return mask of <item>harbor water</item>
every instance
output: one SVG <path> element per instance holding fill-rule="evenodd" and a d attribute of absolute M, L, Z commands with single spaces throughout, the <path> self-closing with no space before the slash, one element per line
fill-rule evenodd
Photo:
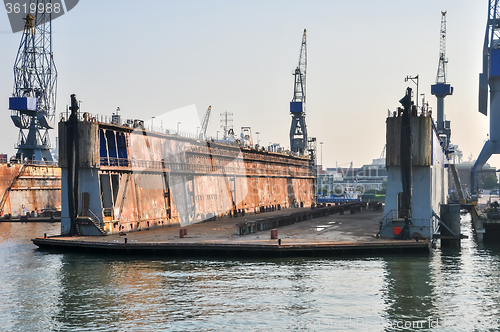
<path fill-rule="evenodd" d="M 101 256 L 93 254 L 53 253 L 39 251 L 29 240 L 37 236 L 58 234 L 60 225 L 56 223 L 0 223 L 0 331 L 280 331 L 498 331 L 500 327 L 500 248 L 478 245 L 471 235 L 469 215 L 463 215 L 461 232 L 469 236 L 458 250 L 433 249 L 430 255 L 394 255 L 379 257 L 351 257 L 328 259 L 308 259 L 230 260 L 170 259 L 158 257 Z"/>

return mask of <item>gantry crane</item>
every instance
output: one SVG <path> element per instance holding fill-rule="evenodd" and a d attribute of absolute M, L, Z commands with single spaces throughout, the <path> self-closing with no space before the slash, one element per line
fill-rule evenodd
<path fill-rule="evenodd" d="M 307 135 L 307 130 L 305 120 L 306 87 L 307 52 L 306 37 L 306 29 L 304 29 L 301 46 L 298 65 L 294 72 L 294 76 L 295 80 L 294 85 L 294 93 L 292 101 L 290 103 L 290 112 L 292 116 L 292 121 L 290 131 L 290 151 L 302 154 L 306 153 L 308 140 Z"/>
<path fill-rule="evenodd" d="M 445 54 L 446 48 L 446 11 L 441 12 L 440 45 L 439 62 L 436 80 L 436 84 L 431 86 L 431 94 L 436 96 L 437 100 L 437 115 L 436 122 L 438 133 L 446 138 L 446 146 L 449 144 L 451 133 L 449 126 L 445 126 L 444 117 L 444 98 L 449 95 L 453 95 L 453 88 L 446 80 L 446 68 L 448 61 Z"/>
<path fill-rule="evenodd" d="M 488 92 L 488 84 L 490 95 L 490 133 L 489 138 L 485 143 L 474 165 L 471 170 L 471 191 L 475 191 L 477 186 L 477 177 L 476 170 L 481 169 L 491 156 L 493 154 L 500 154 L 500 57 L 500 3 L 496 0 L 488 0 L 488 17 L 483 48 L 483 67 L 482 72 L 479 77 L 479 112 L 487 116 Z"/>
<path fill-rule="evenodd" d="M 14 67 L 14 87 L 12 97 L 9 98 L 9 108 L 11 112 L 11 117 L 16 127 L 20 129 L 17 147 L 17 159 L 26 159 L 34 161 L 52 161 L 50 140 L 48 130 L 54 127 L 56 101 L 56 87 L 57 73 L 53 58 L 51 38 L 51 13 L 45 11 L 29 14 L 24 18 L 25 22 L 23 32 Z M 51 0 L 31 0 L 29 4 L 35 4 L 37 8 L 42 7 L 46 9 Z"/>
<path fill-rule="evenodd" d="M 208 127 L 211 111 L 211 106 L 209 106 L 205 114 L 199 134 L 199 139 L 202 140 L 206 139 L 206 132 Z"/>

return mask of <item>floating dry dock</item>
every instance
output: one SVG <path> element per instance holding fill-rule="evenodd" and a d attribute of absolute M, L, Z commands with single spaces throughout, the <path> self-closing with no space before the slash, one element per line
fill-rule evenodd
<path fill-rule="evenodd" d="M 56 220 L 60 221 L 61 197 L 61 169 L 55 164 L 17 163 L 10 163 L 4 158 L 0 158 L 0 221 L 35 221 L 36 219 L 30 217 L 35 215 L 40 216 L 44 215 L 50 219 L 57 210 Z M 32 220 L 23 220 L 27 217 Z M 3 220 L 5 218 L 10 220 Z"/>
<path fill-rule="evenodd" d="M 411 240 L 407 241 L 375 238 L 383 214 L 379 211 L 359 208 L 362 203 L 351 203 L 341 207 L 337 206 L 311 209 L 300 208 L 277 211 L 236 218 L 226 218 L 194 224 L 184 227 L 176 226 L 151 229 L 143 231 L 92 237 L 66 237 L 60 236 L 32 239 L 33 243 L 43 249 L 111 254 L 153 255 L 167 257 L 177 257 L 182 256 L 201 257 L 299 257 L 396 254 L 405 253 L 427 253 L 429 249 L 429 242 Z M 249 224 L 269 221 L 270 226 L 273 219 L 289 225 L 277 227 L 277 239 L 271 239 L 271 233 L 276 234 L 276 230 L 259 230 L 255 227 L 254 232 L 247 232 L 243 235 L 237 235 Z M 181 228 L 187 232 L 187 236 L 181 237 Z"/>
<path fill-rule="evenodd" d="M 67 236 L 111 234 L 149 229 L 155 227 L 191 224 L 230 214 L 234 216 L 257 212 L 268 208 L 309 207 L 314 203 L 314 160 L 306 156 L 266 151 L 254 148 L 248 141 L 214 142 L 185 137 L 167 132 L 154 132 L 146 130 L 142 121 L 130 119 L 125 122 L 87 113 L 72 112 L 68 120 L 59 122 L 61 180 L 61 233 Z"/>

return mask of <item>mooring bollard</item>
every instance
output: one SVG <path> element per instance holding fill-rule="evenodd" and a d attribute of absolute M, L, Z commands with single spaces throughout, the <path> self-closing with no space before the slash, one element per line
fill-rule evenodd
<path fill-rule="evenodd" d="M 44 234 L 44 239 L 46 239 L 47 238 L 47 234 L 45 232 Z"/>
<path fill-rule="evenodd" d="M 127 238 L 124 238 L 125 245 L 126 243 L 127 245 L 127 240 L 128 242 Z"/>
<path fill-rule="evenodd" d="M 187 237 L 187 229 L 181 228 L 179 231 L 179 237 L 181 238 L 183 238 Z"/>
<path fill-rule="evenodd" d="M 278 245 L 281 245 L 281 239 L 278 239 Z"/>
<path fill-rule="evenodd" d="M 278 239 L 278 229 L 271 229 L 271 239 Z"/>

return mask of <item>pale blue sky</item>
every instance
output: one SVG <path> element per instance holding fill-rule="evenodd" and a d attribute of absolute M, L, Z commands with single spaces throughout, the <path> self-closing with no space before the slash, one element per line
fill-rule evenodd
<path fill-rule="evenodd" d="M 452 121 L 452 141 L 462 149 L 466 158 L 471 154 L 476 158 L 488 133 L 488 119 L 477 112 L 478 74 L 481 69 L 481 56 L 487 13 L 487 0 L 427 0 L 291 1 L 287 0 L 255 1 L 172 1 L 88 1 L 82 0 L 72 11 L 53 22 L 53 46 L 56 65 L 59 73 L 57 111 L 64 111 L 71 93 L 76 93 L 84 111 L 109 115 L 119 106 L 124 117 L 148 120 L 164 112 L 195 104 L 200 115 L 212 104 L 212 115 L 208 134 L 215 136 L 219 126 L 219 114 L 226 111 L 233 112 L 234 127 L 251 126 L 254 133 L 259 130 L 261 145 L 276 142 L 287 148 L 290 125 L 289 105 L 293 91 L 292 71 L 297 65 L 303 28 L 308 30 L 307 110 L 306 120 L 309 133 L 323 143 L 323 165 L 330 167 L 350 164 L 361 165 L 379 157 L 385 143 L 385 120 L 388 109 L 395 110 L 408 85 L 403 79 L 408 75 L 420 75 L 419 94 L 424 92 L 432 108 L 436 109 L 436 99 L 430 93 L 430 86 L 434 83 L 438 65 L 441 10 L 448 10 L 447 56 L 449 60 L 447 78 L 455 89 L 454 95 L 445 99 L 446 118 Z M 9 117 L 8 98 L 12 92 L 13 78 L 12 69 L 21 35 L 11 33 L 6 13 L 0 14 L 0 100 L 4 100 L 0 120 L 4 125 L 0 151 L 13 154 L 18 132 Z M 491 164 L 500 167 L 500 158 L 493 157 Z"/>

